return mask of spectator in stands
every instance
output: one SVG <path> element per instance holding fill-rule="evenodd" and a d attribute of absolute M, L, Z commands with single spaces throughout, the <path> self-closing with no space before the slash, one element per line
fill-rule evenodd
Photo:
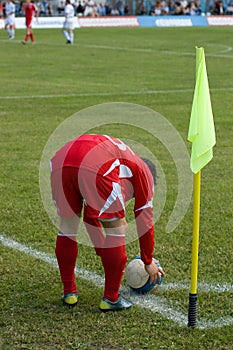
<path fill-rule="evenodd" d="M 64 15 L 65 2 L 62 0 L 61 0 L 57 8 L 58 14 L 60 15 Z"/>
<path fill-rule="evenodd" d="M 14 0 L 15 8 L 15 15 L 17 18 L 20 14 L 20 8 L 21 6 L 19 1 L 18 0 Z"/>
<path fill-rule="evenodd" d="M 25 4 L 24 0 L 20 1 L 20 6 L 19 15 L 20 17 L 24 17 L 25 16 L 24 5 Z"/>
<path fill-rule="evenodd" d="M 168 15 L 169 13 L 169 8 L 167 2 L 164 0 L 162 0 L 161 3 L 161 14 L 164 15 Z"/>
<path fill-rule="evenodd" d="M 43 0 L 42 3 L 43 11 L 43 15 L 46 16 L 47 14 L 48 8 L 47 10 L 48 5 L 48 1 L 47 0 Z"/>
<path fill-rule="evenodd" d="M 94 1 L 92 0 L 88 0 L 88 1 L 85 6 L 84 15 L 85 16 L 92 16 L 92 15 L 94 11 Z"/>
<path fill-rule="evenodd" d="M 129 6 L 126 4 L 125 3 L 124 10 L 124 14 L 125 16 L 129 16 L 130 15 Z"/>
<path fill-rule="evenodd" d="M 124 6 L 122 0 L 118 0 L 116 3 L 116 9 L 118 10 L 119 14 L 119 15 L 123 16 L 124 14 Z"/>
<path fill-rule="evenodd" d="M 96 3 L 94 3 L 93 8 L 92 15 L 90 16 L 95 17 L 99 17 L 98 8 L 98 4 Z"/>
<path fill-rule="evenodd" d="M 120 14 L 116 6 L 116 4 L 112 9 L 111 11 L 111 15 L 114 16 L 119 16 Z"/>
<path fill-rule="evenodd" d="M 141 0 L 141 1 L 137 3 L 136 11 L 136 15 L 140 16 L 148 14 L 146 12 L 146 8 L 143 0 Z"/>
<path fill-rule="evenodd" d="M 76 15 L 79 16 L 83 16 L 85 8 L 84 9 L 84 4 L 80 1 L 79 1 L 77 6 L 75 10 L 76 11 Z"/>
<path fill-rule="evenodd" d="M 48 0 L 47 11 L 47 15 L 49 16 L 53 16 L 53 12 L 52 7 L 50 0 Z"/>
<path fill-rule="evenodd" d="M 186 0 L 182 0 L 180 1 L 183 13 L 181 14 L 185 15 L 189 15 L 190 13 L 189 14 L 190 10 L 190 3 Z"/>
<path fill-rule="evenodd" d="M 175 13 L 175 2 L 172 0 L 170 0 L 168 1 L 169 15 L 174 15 Z"/>
<path fill-rule="evenodd" d="M 44 9 L 42 4 L 41 1 L 37 1 L 35 4 L 37 8 L 39 11 L 39 16 L 43 16 L 44 14 Z"/>
<path fill-rule="evenodd" d="M 198 8 L 198 4 L 194 1 L 191 1 L 188 5 L 189 10 L 188 14 L 192 16 L 199 15 L 201 14 L 201 10 L 199 6 Z"/>
<path fill-rule="evenodd" d="M 183 15 L 183 9 L 182 5 L 180 1 L 176 1 L 175 4 L 175 11 L 174 15 Z"/>
<path fill-rule="evenodd" d="M 154 14 L 151 15 L 160 16 L 162 14 L 161 5 L 160 1 L 158 0 L 157 0 L 155 4 L 154 13 Z"/>
<path fill-rule="evenodd" d="M 104 3 L 100 3 L 98 9 L 97 9 L 99 16 L 106 16 L 106 7 L 102 4 Z"/>
<path fill-rule="evenodd" d="M 215 0 L 213 7 L 211 11 L 211 14 L 216 15 L 224 15 L 225 13 L 225 8 L 222 1 L 221 0 L 217 0 L 216 2 Z"/>
<path fill-rule="evenodd" d="M 1 0 L 0 1 L 0 18 L 3 18 L 4 14 L 3 13 L 3 5 Z"/>
<path fill-rule="evenodd" d="M 151 9 L 150 7 L 149 14 L 150 16 L 154 16 L 155 14 L 154 15 L 155 11 L 155 4 L 156 3 L 152 4 Z"/>
<path fill-rule="evenodd" d="M 231 1 L 227 4 L 226 10 L 226 14 L 229 15 L 233 15 L 233 0 L 229 0 Z"/>
<path fill-rule="evenodd" d="M 112 8 L 110 4 L 109 5 L 108 0 L 106 0 L 105 4 L 104 7 L 105 5 L 106 16 L 112 15 L 111 14 Z"/>

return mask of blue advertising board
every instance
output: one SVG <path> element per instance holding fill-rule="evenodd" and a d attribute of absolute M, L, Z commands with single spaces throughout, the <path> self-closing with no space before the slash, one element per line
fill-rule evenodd
<path fill-rule="evenodd" d="M 140 27 L 178 27 L 197 26 L 208 26 L 208 24 L 207 20 L 205 16 L 176 16 L 172 15 L 174 16 L 138 16 L 138 19 Z"/>

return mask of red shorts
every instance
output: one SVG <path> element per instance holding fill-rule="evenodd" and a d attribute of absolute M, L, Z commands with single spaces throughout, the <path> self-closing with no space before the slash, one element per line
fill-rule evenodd
<path fill-rule="evenodd" d="M 32 28 L 32 18 L 26 18 L 26 28 Z"/>
<path fill-rule="evenodd" d="M 88 170 L 81 170 L 77 168 L 69 167 L 65 167 L 51 172 L 51 178 L 52 197 L 57 209 L 58 216 L 70 218 L 75 214 L 79 216 L 84 209 L 84 217 L 96 219 L 110 220 L 116 218 L 123 218 L 125 215 L 125 204 L 123 199 L 121 186 L 119 181 L 116 181 L 109 177 L 96 174 Z"/>

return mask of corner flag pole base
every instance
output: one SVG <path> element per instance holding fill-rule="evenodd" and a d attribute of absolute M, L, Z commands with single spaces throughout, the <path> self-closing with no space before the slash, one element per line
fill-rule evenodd
<path fill-rule="evenodd" d="M 188 327 L 194 328 L 196 327 L 197 319 L 197 294 L 194 294 L 190 293 L 189 296 L 189 301 L 188 318 Z"/>

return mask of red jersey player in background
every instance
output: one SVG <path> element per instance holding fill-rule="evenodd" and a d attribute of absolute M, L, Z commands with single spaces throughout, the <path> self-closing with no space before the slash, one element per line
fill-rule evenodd
<path fill-rule="evenodd" d="M 34 43 L 34 35 L 32 29 L 32 24 L 34 16 L 35 14 L 38 21 L 39 11 L 37 7 L 36 7 L 34 3 L 31 2 L 31 0 L 26 0 L 26 4 L 25 2 L 23 6 L 23 10 L 25 13 L 26 30 L 26 34 L 25 38 L 22 42 L 22 44 L 26 44 L 29 38 L 30 38 L 32 43 Z"/>
<path fill-rule="evenodd" d="M 99 307 L 101 311 L 112 311 L 129 308 L 133 303 L 123 298 L 119 291 L 127 258 L 125 242 L 125 237 L 127 229 L 127 223 L 125 217 L 126 203 L 130 198 L 135 198 L 134 211 L 140 247 L 140 254 L 152 284 L 165 273 L 152 259 L 154 251 L 153 199 L 156 176 L 156 169 L 152 162 L 141 158 L 120 140 L 106 135 L 90 134 L 85 134 L 69 142 L 58 151 L 51 160 L 51 179 L 52 195 L 60 220 L 60 227 L 56 242 L 56 255 L 64 288 L 63 303 L 71 307 L 77 304 L 78 297 L 74 271 L 78 254 L 78 245 L 76 239 L 81 214 L 83 211 L 83 220 L 96 252 L 101 258 L 105 274 L 104 294 Z"/>

